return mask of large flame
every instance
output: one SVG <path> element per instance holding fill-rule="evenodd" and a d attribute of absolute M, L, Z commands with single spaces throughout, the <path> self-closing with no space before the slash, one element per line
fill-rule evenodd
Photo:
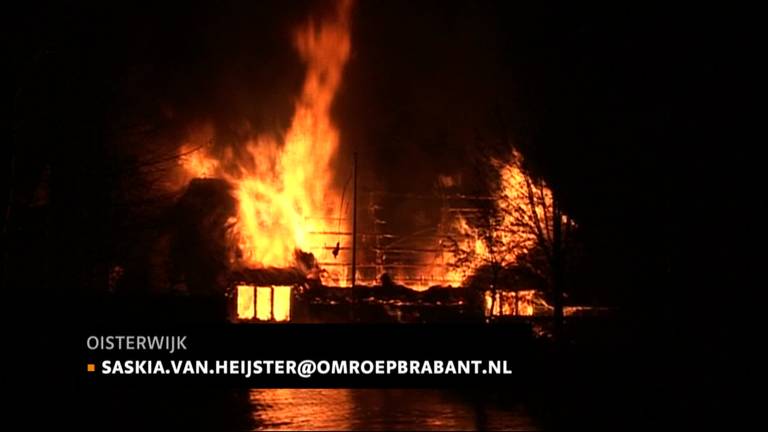
<path fill-rule="evenodd" d="M 326 285 L 349 286 L 350 242 L 349 206 L 335 176 L 337 172 L 349 173 L 339 155 L 339 131 L 329 115 L 350 53 L 350 18 L 351 0 L 340 0 L 329 18 L 319 23 L 311 20 L 294 34 L 294 45 L 306 66 L 306 76 L 288 129 L 277 134 L 267 133 L 252 134 L 236 147 L 208 146 L 214 135 L 212 126 L 204 127 L 194 132 L 182 147 L 182 164 L 187 177 L 212 177 L 225 179 L 234 186 L 234 194 L 239 206 L 234 231 L 239 253 L 234 264 L 252 267 L 292 267 L 297 265 L 296 250 L 311 252 L 323 268 L 322 279 Z M 535 248 L 542 238 L 552 234 L 553 194 L 542 181 L 532 193 L 531 179 L 523 168 L 521 155 L 514 151 L 508 160 L 495 162 L 493 167 L 499 174 L 500 183 L 492 193 L 497 216 L 491 230 L 481 228 L 488 221 L 474 220 L 455 213 L 447 212 L 437 235 L 423 243 L 397 246 L 418 252 L 416 262 L 395 262 L 400 267 L 376 263 L 377 276 L 364 282 L 375 284 L 379 275 L 386 271 L 395 280 L 417 289 L 425 289 L 434 285 L 463 285 L 469 277 L 491 262 L 510 267 Z M 242 287 L 243 299 L 239 315 L 259 319 L 288 317 L 289 308 L 283 288 L 278 296 L 267 287 Z M 526 314 L 530 311 L 528 298 L 522 294 L 514 294 L 524 303 L 515 313 Z M 269 310 L 259 298 L 266 298 L 268 292 L 280 299 Z M 495 307 L 502 313 L 507 312 L 500 296 Z M 447 236 L 455 240 L 453 249 L 444 244 Z M 543 233 L 534 231 L 537 224 Z"/>
<path fill-rule="evenodd" d="M 514 149 L 508 158 L 491 160 L 489 169 L 495 170 L 498 180 L 487 199 L 492 200 L 491 216 L 484 218 L 472 213 L 472 217 L 453 212 L 451 208 L 444 208 L 443 224 L 446 238 L 452 240 L 447 242 L 443 239 L 439 245 L 427 244 L 422 246 L 437 251 L 419 255 L 421 273 L 415 278 L 404 272 L 392 272 L 393 279 L 409 278 L 411 287 L 422 290 L 435 285 L 461 286 L 480 269 L 492 265 L 507 267 L 519 265 L 537 248 L 552 240 L 553 231 L 554 199 L 551 189 L 542 181 L 536 181 L 523 169 L 523 156 Z M 563 214 L 561 224 L 575 227 L 575 223 Z M 532 287 L 501 287 L 507 289 L 528 289 Z M 519 309 L 516 313 L 523 314 L 527 309 Z"/>
<path fill-rule="evenodd" d="M 182 147 L 182 164 L 191 177 L 214 177 L 226 179 L 234 185 L 239 211 L 235 228 L 241 254 L 238 258 L 240 264 L 255 267 L 286 267 L 295 265 L 295 250 L 313 253 L 317 261 L 346 261 L 346 254 L 332 254 L 333 246 L 339 238 L 327 236 L 329 232 L 348 231 L 346 220 L 340 213 L 342 192 L 334 183 L 334 165 L 339 147 L 339 133 L 330 116 L 331 107 L 350 53 L 349 21 L 351 0 L 340 0 L 329 20 L 318 24 L 311 20 L 295 34 L 294 44 L 307 68 L 305 80 L 289 127 L 281 140 L 270 134 L 255 135 L 244 144 L 244 148 L 212 153 L 209 148 L 199 148 L 198 143 L 212 136 L 212 129 L 200 132 Z M 333 281 L 337 284 L 345 284 L 345 272 L 337 272 Z"/>
<path fill-rule="evenodd" d="M 543 180 L 537 182 L 527 174 L 523 168 L 523 156 L 514 149 L 508 160 L 493 160 L 492 164 L 498 173 L 499 182 L 494 193 L 494 209 L 493 216 L 485 220 L 470 222 L 467 218 L 459 217 L 455 220 L 454 228 L 460 235 L 452 256 L 456 265 L 453 271 L 465 278 L 475 273 L 477 269 L 483 266 L 494 265 L 505 267 L 517 265 L 537 248 L 547 247 L 547 243 L 552 242 L 555 220 L 554 197 L 552 191 Z M 577 226 L 567 215 L 561 214 L 560 226 Z"/>

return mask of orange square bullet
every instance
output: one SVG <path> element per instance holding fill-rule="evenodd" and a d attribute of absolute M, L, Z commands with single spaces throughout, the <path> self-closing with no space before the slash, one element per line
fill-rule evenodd
<path fill-rule="evenodd" d="M 95 364 L 87 364 L 87 371 L 90 372 L 95 372 Z"/>

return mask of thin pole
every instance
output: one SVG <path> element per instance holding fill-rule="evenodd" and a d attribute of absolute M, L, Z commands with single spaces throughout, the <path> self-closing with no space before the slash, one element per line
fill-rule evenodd
<path fill-rule="evenodd" d="M 354 152 L 353 157 L 353 194 L 352 237 L 352 250 L 351 273 L 352 271 L 351 280 L 351 284 L 354 288 L 356 280 L 356 268 L 357 234 L 357 158 L 357 152 Z"/>

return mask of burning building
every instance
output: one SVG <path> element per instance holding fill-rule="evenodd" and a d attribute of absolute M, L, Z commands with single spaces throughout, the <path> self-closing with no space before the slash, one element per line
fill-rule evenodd
<path fill-rule="evenodd" d="M 244 125 L 241 140 L 233 143 L 217 143 L 213 126 L 202 124 L 193 129 L 180 148 L 180 170 L 188 186 L 178 206 L 195 222 L 180 225 L 175 237 L 175 279 L 187 281 L 189 292 L 217 291 L 233 297 L 233 314 L 237 319 L 262 321 L 313 320 L 302 316 L 321 303 L 364 306 L 374 300 L 387 305 L 400 319 L 409 305 L 455 306 L 461 316 L 477 316 L 466 308 L 472 308 L 482 316 L 535 314 L 540 303 L 538 291 L 498 275 L 521 269 L 538 276 L 544 287 L 567 234 L 576 225 L 560 211 L 548 186 L 526 174 L 521 155 L 515 151 L 506 159 L 489 159 L 487 169 L 496 173 L 495 184 L 485 195 L 463 193 L 460 181 L 450 176 L 442 176 L 433 195 L 399 194 L 369 189 L 364 193 L 357 193 L 357 161 L 340 153 L 340 132 L 330 113 L 351 53 L 351 0 L 340 0 L 324 20 L 307 22 L 293 34 L 293 45 L 307 69 L 287 130 L 276 132 L 261 132 Z M 393 200 L 413 202 L 413 208 L 428 209 L 433 216 L 409 232 L 393 231 L 381 209 Z M 215 257 L 205 261 L 189 250 L 205 251 L 203 255 Z M 302 308 L 299 303 L 316 306 Z"/>

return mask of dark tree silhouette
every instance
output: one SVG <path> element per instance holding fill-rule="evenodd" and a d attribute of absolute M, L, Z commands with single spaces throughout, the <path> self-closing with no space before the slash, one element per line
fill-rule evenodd
<path fill-rule="evenodd" d="M 480 160 L 481 165 L 494 168 L 488 178 L 493 184 L 489 187 L 493 203 L 483 209 L 472 219 L 460 218 L 457 228 L 463 237 L 451 237 L 450 242 L 454 255 L 454 267 L 474 271 L 482 271 L 488 274 L 489 288 L 492 294 L 491 310 L 494 309 L 502 273 L 508 273 L 513 269 L 535 275 L 545 282 L 554 306 L 555 332 L 559 333 L 562 324 L 566 258 L 572 238 L 572 230 L 577 226 L 562 210 L 555 196 L 543 179 L 534 177 L 525 168 L 522 155 L 514 149 L 506 159 L 495 157 L 485 157 Z"/>

